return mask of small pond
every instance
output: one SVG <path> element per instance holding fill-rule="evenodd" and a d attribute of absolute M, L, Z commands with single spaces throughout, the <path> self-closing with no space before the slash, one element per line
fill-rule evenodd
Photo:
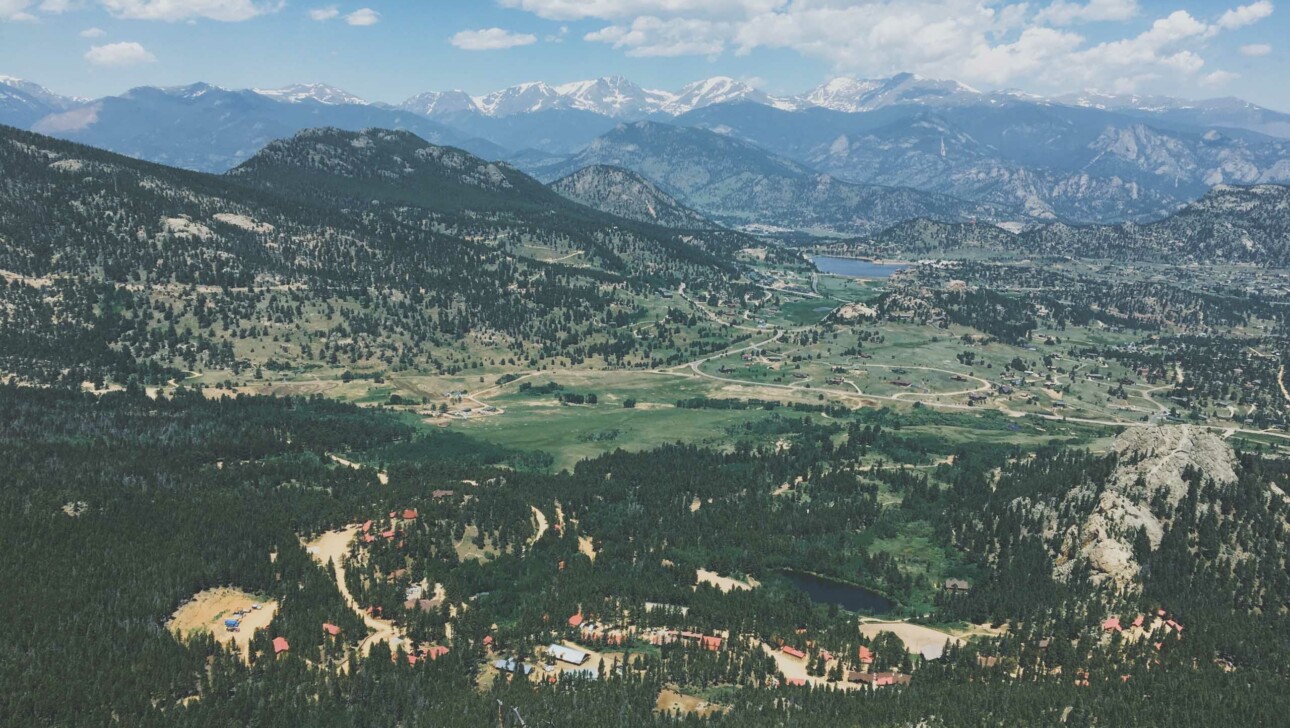
<path fill-rule="evenodd" d="M 896 608 L 896 603 L 884 596 L 861 586 L 838 581 L 810 574 L 786 570 L 782 573 L 794 587 L 806 593 L 813 602 L 836 605 L 848 611 L 864 613 L 884 613 Z"/>

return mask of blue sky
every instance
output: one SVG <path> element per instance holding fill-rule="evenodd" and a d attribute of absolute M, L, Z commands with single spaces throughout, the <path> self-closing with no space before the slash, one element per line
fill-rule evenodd
<path fill-rule="evenodd" d="M 1290 15 L 1268 0 L 703 0 L 359 0 L 355 2 L 256 0 L 0 0 L 0 73 L 40 82 L 59 92 L 92 97 L 116 93 L 137 85 L 176 85 L 201 80 L 228 87 L 271 87 L 299 81 L 323 81 L 373 100 L 396 102 L 421 91 L 461 88 L 476 94 L 532 79 L 561 82 L 622 73 L 648 87 L 673 89 L 695 79 L 725 74 L 750 81 L 774 93 L 797 93 L 838 75 L 881 76 L 904 70 L 962 81 L 981 88 L 1017 88 L 1046 94 L 1087 89 L 1200 97 L 1234 95 L 1277 109 L 1290 110 L 1290 56 L 1282 45 L 1290 35 Z"/>

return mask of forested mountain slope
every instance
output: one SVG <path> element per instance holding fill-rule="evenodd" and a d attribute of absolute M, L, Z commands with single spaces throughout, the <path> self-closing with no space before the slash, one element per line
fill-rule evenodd
<path fill-rule="evenodd" d="M 915 255 L 966 249 L 980 249 L 1012 252 L 1027 255 L 1056 255 L 1124 260 L 1159 260 L 1206 263 L 1236 262 L 1279 267 L 1290 265 L 1290 186 L 1261 185 L 1254 187 L 1219 186 L 1195 203 L 1189 204 L 1164 219 L 1152 223 L 1087 226 L 1056 224 L 1040 226 L 1015 234 L 988 224 L 951 224 L 923 219 L 902 223 L 858 243 L 840 245 L 837 249 Z"/>
<path fill-rule="evenodd" d="M 372 130 L 352 132 L 318 128 L 275 142 L 228 174 L 233 179 L 283 196 L 303 200 L 326 200 L 329 204 L 345 206 L 373 204 L 414 224 L 423 216 L 432 215 L 437 227 L 452 234 L 493 244 L 539 241 L 548 246 L 581 248 L 591 260 L 608 269 L 658 273 L 686 265 L 719 269 L 732 246 L 723 236 L 686 241 L 662 227 L 631 223 L 571 201 L 505 163 L 491 163 L 457 149 L 431 145 L 407 132 Z M 722 257 L 707 254 L 699 248 L 706 243 Z"/>
<path fill-rule="evenodd" d="M 0 268 L 6 279 L 0 325 L 6 372 L 40 379 L 139 375 L 149 381 L 175 375 L 174 367 L 244 368 L 276 357 L 299 361 L 365 362 L 452 368 L 435 353 L 466 334 L 494 333 L 514 353 L 536 351 L 579 330 L 582 336 L 636 310 L 636 297 L 669 280 L 725 278 L 730 266 L 699 246 L 704 241 L 658 227 L 630 223 L 574 204 L 515 171 L 499 169 L 459 151 L 432 146 L 407 133 L 373 132 L 365 135 L 330 131 L 296 140 L 317 152 L 322 139 L 338 138 L 349 151 L 387 138 L 417 164 L 413 172 L 381 164 L 382 156 L 351 160 L 361 165 L 306 169 L 271 165 L 266 157 L 234 176 L 220 177 L 169 168 L 13 129 L 0 128 Z M 274 343 L 251 352 L 236 342 L 272 337 Z M 274 180 L 290 172 L 291 186 L 274 190 Z M 317 324 L 341 317 L 328 331 Z"/>
<path fill-rule="evenodd" d="M 675 228 L 698 229 L 710 229 L 716 226 L 700 214 L 685 206 L 640 175 L 624 168 L 607 166 L 590 166 L 551 183 L 551 188 L 571 199 L 604 212 L 625 218 Z"/>

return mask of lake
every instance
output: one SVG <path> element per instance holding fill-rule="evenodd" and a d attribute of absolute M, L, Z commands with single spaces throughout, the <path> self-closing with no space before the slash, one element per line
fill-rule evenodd
<path fill-rule="evenodd" d="M 813 602 L 836 605 L 841 608 L 852 612 L 873 613 L 885 613 L 895 608 L 896 603 L 884 596 L 863 587 L 809 574 L 787 570 L 782 572 L 794 587 L 806 593 Z"/>
<path fill-rule="evenodd" d="M 900 271 L 908 268 L 909 264 L 887 264 L 858 259 L 827 256 L 817 256 L 810 259 L 821 272 L 843 276 L 868 279 L 885 279 Z"/>

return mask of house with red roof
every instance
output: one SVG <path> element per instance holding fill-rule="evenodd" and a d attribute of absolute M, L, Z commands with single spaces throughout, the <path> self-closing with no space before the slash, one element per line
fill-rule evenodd
<path fill-rule="evenodd" d="M 402 520 L 416 520 L 418 516 L 418 512 L 417 509 L 405 509 L 402 513 Z"/>
<path fill-rule="evenodd" d="M 361 527 L 361 531 L 364 533 L 368 533 L 373 525 L 373 521 L 369 519 L 364 522 Z"/>
<path fill-rule="evenodd" d="M 329 623 L 324 623 L 322 626 L 323 630 L 329 635 L 334 637 L 338 635 L 341 631 L 340 627 L 336 625 Z"/>
<path fill-rule="evenodd" d="M 800 659 L 807 657 L 804 652 L 788 645 L 781 646 L 781 652 L 792 657 Z"/>
<path fill-rule="evenodd" d="M 786 678 L 785 684 L 791 686 L 805 686 L 807 681 L 803 678 Z"/>
<path fill-rule="evenodd" d="M 449 653 L 449 648 L 437 645 L 428 648 L 424 650 L 425 657 L 430 660 L 435 660 Z"/>
<path fill-rule="evenodd" d="M 1138 615 L 1134 620 L 1132 624 L 1133 627 L 1138 628 L 1142 627 L 1145 621 L 1145 617 L 1142 615 Z"/>
<path fill-rule="evenodd" d="M 1110 631 L 1121 632 L 1122 628 L 1118 617 L 1111 617 L 1102 622 L 1102 629 L 1105 631 Z"/>
<path fill-rule="evenodd" d="M 583 624 L 584 618 L 580 611 L 568 618 L 568 625 L 571 627 L 579 627 Z"/>
<path fill-rule="evenodd" d="M 712 636 L 703 636 L 701 639 L 702 645 L 707 649 L 713 651 L 718 651 L 721 649 L 722 641 L 722 637 Z"/>
<path fill-rule="evenodd" d="M 272 643 L 275 654 L 280 654 L 286 652 L 290 649 L 288 642 L 284 637 L 275 637 Z"/>
<path fill-rule="evenodd" d="M 859 660 L 864 664 L 871 664 L 874 659 L 872 651 L 867 646 L 859 646 L 858 652 Z"/>

